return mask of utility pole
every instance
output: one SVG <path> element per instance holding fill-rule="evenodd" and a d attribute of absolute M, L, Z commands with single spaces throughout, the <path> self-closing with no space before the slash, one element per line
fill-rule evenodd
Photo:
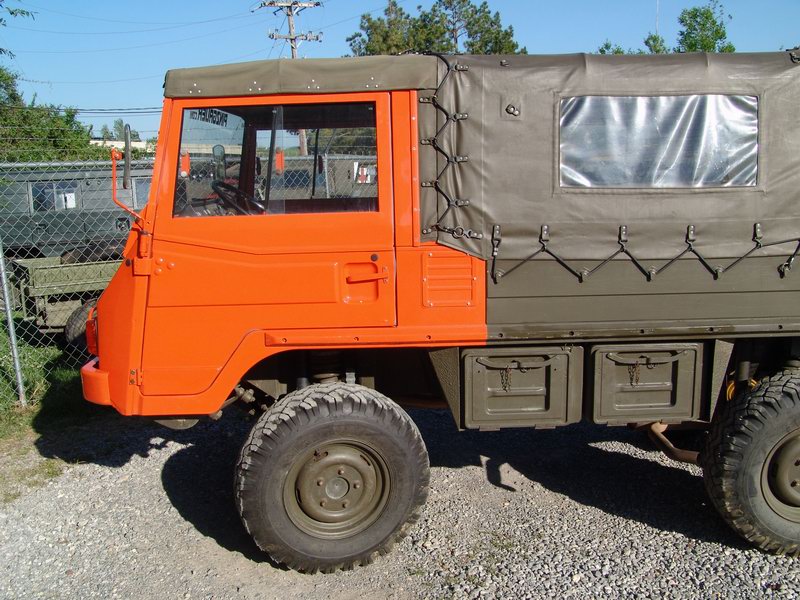
<path fill-rule="evenodd" d="M 275 14 L 282 12 L 285 14 L 288 26 L 288 35 L 278 33 L 277 31 L 272 31 L 269 35 L 270 39 L 277 40 L 283 39 L 290 41 L 291 55 L 291 59 L 296 59 L 297 55 L 298 41 L 322 41 L 322 35 L 311 32 L 296 34 L 294 16 L 307 8 L 312 8 L 320 6 L 320 1 L 278 0 L 268 0 L 261 2 L 255 10 L 262 8 L 273 8 Z M 302 157 L 308 154 L 307 148 L 306 133 L 304 129 L 298 130 L 299 144 L 299 152 Z"/>
<path fill-rule="evenodd" d="M 659 33 L 659 0 L 656 0 L 656 8 L 655 29 L 655 34 L 658 35 Z"/>

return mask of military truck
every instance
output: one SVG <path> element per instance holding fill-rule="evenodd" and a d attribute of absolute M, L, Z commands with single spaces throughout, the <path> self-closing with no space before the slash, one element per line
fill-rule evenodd
<path fill-rule="evenodd" d="M 74 161 L 70 162 L 44 162 L 0 163 L 0 233 L 6 254 L 18 258 L 63 257 L 70 263 L 118 258 L 130 228 L 130 218 L 112 203 L 110 168 L 108 161 Z M 152 160 L 132 160 L 130 194 L 127 200 L 132 208 L 141 208 L 146 204 L 149 191 Z"/>
<path fill-rule="evenodd" d="M 764 54 L 684 54 L 649 56 L 402 56 L 259 62 L 168 71 L 151 200 L 136 219 L 120 267 L 87 321 L 87 339 L 94 358 L 81 369 L 85 399 L 183 428 L 234 403 L 263 411 L 245 443 L 236 468 L 235 497 L 244 525 L 259 546 L 275 560 L 302 571 L 328 571 L 368 563 L 402 537 L 418 518 L 429 488 L 429 463 L 423 440 L 399 400 L 431 405 L 444 398 L 459 429 L 561 426 L 579 422 L 642 427 L 671 458 L 701 464 L 709 496 L 725 522 L 766 552 L 800 553 L 800 280 L 793 271 L 800 247 L 800 117 L 800 55 L 781 52 Z M 675 446 L 664 432 L 684 424 L 709 429 L 700 453 Z M 334 155 L 349 163 L 334 186 L 321 181 L 324 162 Z M 303 162 L 289 170 L 287 159 L 295 155 Z"/>

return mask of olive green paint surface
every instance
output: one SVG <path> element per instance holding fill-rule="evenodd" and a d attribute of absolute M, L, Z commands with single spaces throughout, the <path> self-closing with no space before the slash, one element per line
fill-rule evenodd
<path fill-rule="evenodd" d="M 676 422 L 692 420 L 699 417 L 703 348 L 701 343 L 681 344 L 627 344 L 594 346 L 591 350 L 594 384 L 593 418 L 596 423 L 624 424 L 639 421 L 651 422 L 655 421 Z"/>
<path fill-rule="evenodd" d="M 504 427 L 547 426 L 564 425 L 580 421 L 582 409 L 583 348 L 575 346 L 548 346 L 544 347 L 488 348 L 473 349 L 463 352 L 465 402 L 464 407 L 464 425 L 468 428 L 497 429 Z"/>
<path fill-rule="evenodd" d="M 381 56 L 292 60 L 288 59 L 268 60 L 204 67 L 169 70 L 166 75 L 164 89 L 165 98 L 206 98 L 240 96 L 255 96 L 275 94 L 318 94 L 399 90 L 435 89 L 438 79 L 438 66 L 436 57 L 415 55 Z"/>

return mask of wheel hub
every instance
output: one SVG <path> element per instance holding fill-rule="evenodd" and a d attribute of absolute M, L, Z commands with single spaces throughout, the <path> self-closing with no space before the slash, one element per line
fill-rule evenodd
<path fill-rule="evenodd" d="M 375 451 L 360 443 L 343 441 L 319 446 L 295 463 L 287 478 L 284 496 L 288 514 L 296 524 L 309 533 L 321 537 L 346 537 L 364 529 L 376 519 L 385 504 L 388 488 L 388 481 L 385 465 Z"/>
<path fill-rule="evenodd" d="M 800 430 L 796 430 L 779 441 L 769 454 L 765 462 L 762 477 L 766 499 L 771 508 L 782 517 L 795 522 L 800 522 Z"/>
<path fill-rule="evenodd" d="M 774 457 L 775 467 L 775 493 L 782 501 L 791 506 L 800 507 L 800 433 L 785 443 L 779 448 Z"/>
<path fill-rule="evenodd" d="M 336 477 L 328 481 L 325 485 L 325 492 L 327 496 L 334 500 L 338 500 L 347 494 L 350 488 L 349 482 L 345 479 L 340 477 Z"/>

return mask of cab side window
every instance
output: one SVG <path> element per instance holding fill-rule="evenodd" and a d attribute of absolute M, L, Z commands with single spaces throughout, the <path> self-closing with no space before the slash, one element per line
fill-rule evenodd
<path fill-rule="evenodd" d="M 184 110 L 174 207 L 174 216 L 187 217 L 378 211 L 377 152 L 376 122 L 374 103 L 352 103 L 252 106 Z"/>
<path fill-rule="evenodd" d="M 374 106 L 370 103 L 300 105 L 276 107 L 274 111 L 274 129 L 258 131 L 258 155 L 261 163 L 271 165 L 271 171 L 262 175 L 257 184 L 258 195 L 267 205 L 267 212 L 273 214 L 377 211 L 378 196 L 376 132 Z M 274 149 L 271 160 L 269 146 L 274 139 Z"/>

